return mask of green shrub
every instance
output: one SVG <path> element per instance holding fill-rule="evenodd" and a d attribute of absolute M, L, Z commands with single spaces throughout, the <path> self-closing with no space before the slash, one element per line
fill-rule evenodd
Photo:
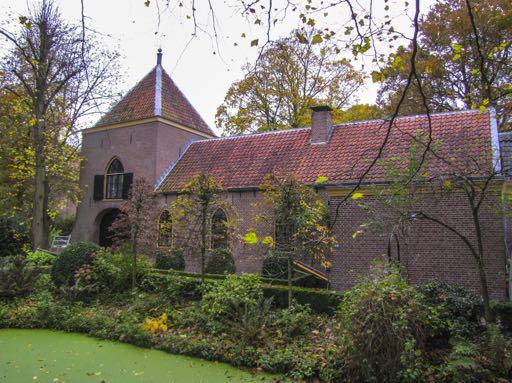
<path fill-rule="evenodd" d="M 56 259 L 53 264 L 51 272 L 52 280 L 57 287 L 64 286 L 71 287 L 75 282 L 75 274 L 82 266 L 90 264 L 94 258 L 94 254 L 101 248 L 97 245 L 89 242 L 79 242 L 70 245 L 64 249 L 64 250 Z"/>
<path fill-rule="evenodd" d="M 212 251 L 207 260 L 205 268 L 205 272 L 211 274 L 231 274 L 235 273 L 235 266 L 234 259 L 229 249 L 220 248 L 212 250 Z"/>
<path fill-rule="evenodd" d="M 39 269 L 29 266 L 26 259 L 23 255 L 18 255 L 16 256 L 2 259 L 0 266 L 0 297 L 8 298 L 22 297 L 31 293 L 34 289 L 40 273 Z"/>
<path fill-rule="evenodd" d="M 297 336 L 302 336 L 307 333 L 311 324 L 311 310 L 308 306 L 297 304 L 295 301 L 292 306 L 288 308 L 280 310 L 275 314 L 275 324 L 277 327 L 283 334 L 286 338 L 290 339 Z"/>
<path fill-rule="evenodd" d="M 25 230 L 12 219 L 0 217 L 0 257 L 5 257 L 14 256 L 22 254 L 24 245 L 28 243 L 29 241 L 28 235 L 26 234 Z"/>
<path fill-rule="evenodd" d="M 75 274 L 75 283 L 72 287 L 72 291 L 75 296 L 81 298 L 91 298 L 98 294 L 113 293 L 118 293 L 123 292 L 131 288 L 132 270 L 132 257 L 130 254 L 114 253 L 101 249 L 96 252 L 94 257 L 91 262 L 80 267 Z M 142 257 L 137 257 L 137 263 L 136 278 L 138 282 L 142 281 L 149 272 L 151 267 L 148 261 Z"/>
<path fill-rule="evenodd" d="M 240 302 L 243 304 L 252 304 L 263 299 L 263 291 L 261 283 L 257 275 L 253 274 L 243 274 L 237 275 L 229 275 L 226 279 L 214 284 L 207 285 L 202 301 L 202 307 L 203 311 L 209 314 L 214 318 L 219 318 L 226 315 L 230 308 L 230 304 L 234 301 Z"/>
<path fill-rule="evenodd" d="M 472 291 L 463 287 L 441 281 L 432 281 L 417 287 L 425 301 L 429 306 L 438 308 L 440 318 L 444 320 L 447 325 L 448 329 L 452 335 L 466 336 L 474 333 L 479 325 L 479 317 L 481 316 L 482 308 L 481 298 Z"/>
<path fill-rule="evenodd" d="M 345 294 L 338 311 L 341 333 L 340 343 L 343 349 L 343 357 L 347 359 L 344 373 L 354 379 L 369 382 L 375 381 L 390 382 L 397 381 L 402 369 L 407 369 L 407 380 L 412 381 L 421 375 L 421 371 L 415 370 L 411 366 L 421 366 L 420 360 L 427 337 L 437 324 L 435 311 L 424 304 L 421 295 L 401 277 L 398 270 L 381 264 L 373 269 L 371 275 L 363 279 Z"/>
<path fill-rule="evenodd" d="M 51 266 L 56 258 L 56 256 L 52 254 L 47 251 L 41 250 L 37 250 L 35 251 L 27 251 L 27 259 L 30 264 L 38 266 Z"/>
<path fill-rule="evenodd" d="M 271 299 L 265 299 L 260 281 L 257 275 L 251 274 L 242 274 L 240 275 L 230 275 L 226 279 L 207 285 L 201 302 L 201 311 L 203 315 L 203 326 L 215 332 L 227 332 L 236 339 L 242 339 L 249 343 L 256 342 L 264 336 L 265 328 L 268 323 L 270 315 Z"/>
<path fill-rule="evenodd" d="M 497 301 L 492 303 L 492 310 L 494 315 L 499 322 L 503 327 L 505 331 L 512 332 L 512 301 Z"/>
<path fill-rule="evenodd" d="M 170 270 L 168 269 L 183 271 L 185 268 L 185 261 L 183 252 L 181 249 L 173 248 L 169 250 L 161 249 L 156 253 L 155 268 L 165 270 Z"/>
<path fill-rule="evenodd" d="M 72 231 L 75 219 L 75 216 L 70 214 L 59 214 L 55 219 L 53 222 L 52 226 L 52 230 L 54 230 L 63 236 L 70 235 Z"/>

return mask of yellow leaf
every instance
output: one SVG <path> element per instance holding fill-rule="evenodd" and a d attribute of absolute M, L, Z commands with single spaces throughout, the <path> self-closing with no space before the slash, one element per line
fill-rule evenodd
<path fill-rule="evenodd" d="M 269 247 L 269 248 L 273 248 L 275 244 L 274 241 L 274 240 L 271 236 L 267 236 L 263 238 L 261 242 L 265 245 Z"/>
<path fill-rule="evenodd" d="M 243 240 L 248 244 L 254 244 L 258 243 L 258 238 L 257 234 L 253 231 L 249 231 L 244 235 Z"/>
<path fill-rule="evenodd" d="M 441 184 L 446 188 L 450 188 L 452 187 L 452 183 L 451 180 L 446 180 Z"/>
<path fill-rule="evenodd" d="M 318 176 L 318 177 L 315 181 L 316 184 L 319 184 L 324 183 L 328 181 L 328 177 L 324 176 Z"/>
<path fill-rule="evenodd" d="M 359 230 L 357 231 L 352 234 L 352 238 L 354 239 L 359 235 L 365 232 L 363 230 Z"/>
<path fill-rule="evenodd" d="M 353 193 L 351 198 L 354 200 L 357 200 L 363 198 L 364 194 L 360 192 L 357 192 Z"/>

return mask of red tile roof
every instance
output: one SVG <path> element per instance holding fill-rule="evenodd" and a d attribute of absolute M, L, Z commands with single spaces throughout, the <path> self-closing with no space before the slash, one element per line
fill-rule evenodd
<path fill-rule="evenodd" d="M 259 186 L 268 173 L 293 173 L 304 183 L 313 183 L 318 176 L 327 176 L 330 184 L 356 183 L 360 176 L 368 167 L 370 160 L 374 158 L 383 141 L 389 122 L 382 120 L 374 120 L 339 125 L 334 127 L 332 135 L 327 144 L 310 144 L 310 128 L 295 129 L 283 131 L 195 141 L 185 152 L 171 169 L 157 189 L 162 192 L 175 192 L 181 190 L 193 175 L 204 172 L 210 174 L 226 188 L 242 188 Z M 433 140 L 443 142 L 438 154 L 453 161 L 462 162 L 462 153 L 481 158 L 482 154 L 491 150 L 492 140 L 490 111 L 462 111 L 436 114 L 431 115 Z M 383 157 L 388 158 L 392 156 L 407 158 L 413 135 L 420 129 L 428 131 L 428 116 L 399 117 L 395 122 L 389 141 L 385 148 Z M 431 156 L 428 162 L 430 174 L 448 172 L 446 163 Z M 384 181 L 386 171 L 382 166 L 374 166 L 365 181 Z M 489 166 L 493 162 L 489 158 Z"/>
<path fill-rule="evenodd" d="M 132 121 L 158 116 L 162 117 L 177 123 L 215 137 L 215 133 L 210 128 L 176 85 L 167 73 L 161 66 L 157 65 L 141 80 L 107 113 L 98 122 L 95 127 L 103 126 Z M 161 102 L 157 102 L 160 98 Z"/>

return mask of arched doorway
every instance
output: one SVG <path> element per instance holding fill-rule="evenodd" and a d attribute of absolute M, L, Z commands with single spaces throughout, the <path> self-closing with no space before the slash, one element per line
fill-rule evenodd
<path fill-rule="evenodd" d="M 113 234 L 110 228 L 113 222 L 118 218 L 121 212 L 118 208 L 113 208 L 104 213 L 103 217 L 101 219 L 99 226 L 99 240 L 98 242 L 100 246 L 105 247 L 110 247 L 113 242 Z"/>

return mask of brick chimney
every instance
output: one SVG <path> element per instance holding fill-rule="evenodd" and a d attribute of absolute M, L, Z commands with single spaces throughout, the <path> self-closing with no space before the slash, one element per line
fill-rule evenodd
<path fill-rule="evenodd" d="M 325 105 L 321 105 L 319 106 L 311 107 L 312 113 L 312 119 L 310 140 L 311 144 L 324 144 L 328 142 L 332 133 L 333 126 L 332 121 L 332 110 L 329 106 Z"/>

